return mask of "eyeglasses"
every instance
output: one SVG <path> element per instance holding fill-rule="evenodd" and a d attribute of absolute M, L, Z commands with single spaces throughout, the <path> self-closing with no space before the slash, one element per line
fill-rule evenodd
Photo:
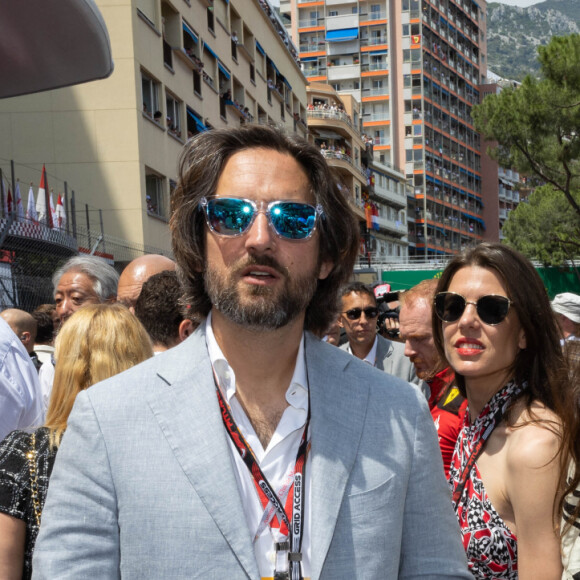
<path fill-rule="evenodd" d="M 361 316 L 364 311 L 364 313 L 366 318 L 369 319 L 376 318 L 379 312 L 377 307 L 368 307 L 363 309 L 361 308 L 354 308 L 344 312 L 349 320 L 358 320 Z"/>
<path fill-rule="evenodd" d="M 507 297 L 499 295 L 488 295 L 480 297 L 476 302 L 467 301 L 462 295 L 452 292 L 441 292 L 435 296 L 434 304 L 437 316 L 444 322 L 455 322 L 459 320 L 468 304 L 475 305 L 478 316 L 482 322 L 488 325 L 499 325 L 507 316 L 512 303 Z"/>
<path fill-rule="evenodd" d="M 318 218 L 324 215 L 321 205 L 314 206 L 309 204 L 289 201 L 273 201 L 267 204 L 263 201 L 259 204 L 253 200 L 240 198 L 216 198 L 208 199 L 204 197 L 201 201 L 207 224 L 211 231 L 219 235 L 233 237 L 242 235 L 248 231 L 255 219 L 257 214 L 263 212 L 267 215 L 270 224 L 277 235 L 282 238 L 295 241 L 303 241 L 311 237 L 315 231 Z"/>

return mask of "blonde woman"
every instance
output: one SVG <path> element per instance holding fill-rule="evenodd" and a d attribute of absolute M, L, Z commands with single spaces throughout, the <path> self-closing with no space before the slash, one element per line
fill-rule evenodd
<path fill-rule="evenodd" d="M 55 349 L 56 364 L 54 385 L 44 426 L 32 433 L 13 431 L 0 445 L 0 578 L 6 580 L 30 578 L 33 551 L 49 481 L 58 448 L 77 394 L 90 386 L 125 370 L 152 356 L 152 349 L 148 335 L 138 320 L 121 304 L 86 305 L 74 313 L 62 328 L 56 340 Z"/>

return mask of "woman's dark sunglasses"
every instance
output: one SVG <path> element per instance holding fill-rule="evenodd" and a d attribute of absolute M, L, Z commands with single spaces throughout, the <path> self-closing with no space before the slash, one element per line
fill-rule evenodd
<path fill-rule="evenodd" d="M 378 308 L 374 307 L 368 307 L 363 309 L 359 308 L 354 308 L 344 312 L 349 320 L 358 320 L 363 312 L 364 312 L 366 318 L 369 319 L 376 318 L 378 315 Z"/>
<path fill-rule="evenodd" d="M 321 205 L 314 206 L 309 204 L 289 201 L 273 201 L 269 203 L 263 202 L 259 204 L 253 200 L 240 198 L 213 198 L 208 200 L 204 197 L 201 201 L 201 208 L 203 209 L 207 224 L 211 231 L 219 235 L 233 237 L 242 235 L 248 231 L 260 211 L 265 213 L 272 228 L 279 237 L 289 240 L 298 241 L 307 240 L 314 233 L 319 216 L 324 215 Z"/>
<path fill-rule="evenodd" d="M 478 316 L 482 322 L 488 325 L 496 325 L 501 323 L 507 316 L 512 303 L 507 297 L 499 295 L 488 295 L 480 297 L 476 302 L 467 301 L 462 295 L 452 292 L 441 292 L 435 296 L 434 303 L 437 316 L 444 322 L 455 322 L 459 320 L 468 304 L 475 305 Z"/>

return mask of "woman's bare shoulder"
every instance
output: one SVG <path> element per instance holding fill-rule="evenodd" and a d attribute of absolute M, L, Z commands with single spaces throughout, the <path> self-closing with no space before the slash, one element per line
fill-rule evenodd
<path fill-rule="evenodd" d="M 528 409 L 523 401 L 519 401 L 513 410 L 513 420 L 512 425 L 509 429 L 508 446 L 508 461 L 514 468 L 543 468 L 557 458 L 561 442 L 561 421 L 555 413 L 540 402 L 534 401 Z"/>

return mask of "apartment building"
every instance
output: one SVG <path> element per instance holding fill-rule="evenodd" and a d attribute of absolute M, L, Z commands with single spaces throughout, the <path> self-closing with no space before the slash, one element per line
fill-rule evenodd
<path fill-rule="evenodd" d="M 168 251 L 170 247 L 168 223 L 171 192 L 177 180 L 178 159 L 186 139 L 211 127 L 235 127 L 248 122 L 267 123 L 306 135 L 306 80 L 299 67 L 297 50 L 277 15 L 266 0 L 96 0 L 109 30 L 115 70 L 108 79 L 50 92 L 0 101 L 0 167 L 7 176 L 13 159 L 17 176 L 22 183 L 38 182 L 42 165 L 46 164 L 50 186 L 60 193 L 66 180 L 69 192 L 74 189 L 79 223 L 92 211 L 100 208 L 105 233 L 143 245 Z"/>
<path fill-rule="evenodd" d="M 456 253 L 467 244 L 482 239 L 484 232 L 480 139 L 472 124 L 470 108 L 479 101 L 479 85 L 486 77 L 485 0 L 281 0 L 280 11 L 289 17 L 289 29 L 299 50 L 303 72 L 308 80 L 328 83 L 341 94 L 351 94 L 361 103 L 363 132 L 373 143 L 374 157 L 377 161 L 404 168 L 404 174 L 413 185 L 408 207 L 409 255 L 419 257 Z"/>
<path fill-rule="evenodd" d="M 310 138 L 320 149 L 321 153 L 338 174 L 341 187 L 347 195 L 358 218 L 361 236 L 361 255 L 372 264 L 389 261 L 406 260 L 408 256 L 406 213 L 407 200 L 405 176 L 402 171 L 375 160 L 373 153 L 374 145 L 373 141 L 362 134 L 361 104 L 352 94 L 338 94 L 329 84 L 312 82 L 307 89 L 308 107 L 307 116 Z"/>

